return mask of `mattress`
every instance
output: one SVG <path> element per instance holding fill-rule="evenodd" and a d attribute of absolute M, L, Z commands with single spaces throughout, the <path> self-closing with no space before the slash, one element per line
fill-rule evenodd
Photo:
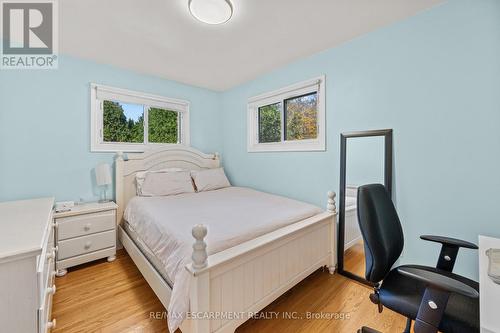
<path fill-rule="evenodd" d="M 149 248 L 141 239 L 139 235 L 138 235 L 130 224 L 126 220 L 122 225 L 123 229 L 135 244 L 146 257 L 148 260 L 156 270 L 172 289 L 173 285 L 172 281 L 168 275 L 163 264 L 162 263 Z"/>
<path fill-rule="evenodd" d="M 207 226 L 208 232 L 206 239 L 208 254 L 214 254 L 283 227 L 321 213 L 321 209 L 313 205 L 283 197 L 240 187 L 229 187 L 218 190 L 161 197 L 135 197 L 130 200 L 125 210 L 124 218 L 141 242 L 145 245 L 146 251 L 152 253 L 154 258 L 150 260 L 160 273 L 173 282 L 172 294 L 168 310 L 168 322 L 171 332 L 178 328 L 189 309 L 189 294 L 190 276 L 184 267 L 190 263 L 194 239 L 191 234 L 192 227 L 200 223 Z"/>

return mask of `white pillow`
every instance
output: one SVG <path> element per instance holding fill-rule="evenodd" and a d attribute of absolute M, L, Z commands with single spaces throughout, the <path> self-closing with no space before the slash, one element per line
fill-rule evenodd
<path fill-rule="evenodd" d="M 214 190 L 231 186 L 231 185 L 226 176 L 223 168 L 215 168 L 217 169 L 212 169 L 192 171 L 191 174 L 198 192 Z"/>
<path fill-rule="evenodd" d="M 136 195 L 141 195 L 142 191 L 142 186 L 146 177 L 147 174 L 153 173 L 172 172 L 185 171 L 184 169 L 180 168 L 165 168 L 167 169 L 163 169 L 151 171 L 147 171 L 137 172 L 135 177 L 136 179 Z"/>
<path fill-rule="evenodd" d="M 139 196 L 162 196 L 175 195 L 183 193 L 193 193 L 195 192 L 190 174 L 190 171 L 176 171 L 172 172 L 153 172 L 147 173 L 141 186 Z"/>

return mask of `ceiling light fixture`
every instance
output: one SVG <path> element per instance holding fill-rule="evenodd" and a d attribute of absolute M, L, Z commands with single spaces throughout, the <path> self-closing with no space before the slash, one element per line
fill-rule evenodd
<path fill-rule="evenodd" d="M 213 25 L 220 24 L 227 22 L 232 16 L 233 12 L 233 6 L 229 0 L 189 0 L 189 10 L 193 17 L 202 22 Z"/>

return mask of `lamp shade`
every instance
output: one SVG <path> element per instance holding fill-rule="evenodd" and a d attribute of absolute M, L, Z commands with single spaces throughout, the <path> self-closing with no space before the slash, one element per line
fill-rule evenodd
<path fill-rule="evenodd" d="M 112 183 L 111 174 L 111 170 L 110 165 L 106 163 L 98 164 L 95 168 L 96 182 L 98 186 L 101 186 L 108 185 Z"/>

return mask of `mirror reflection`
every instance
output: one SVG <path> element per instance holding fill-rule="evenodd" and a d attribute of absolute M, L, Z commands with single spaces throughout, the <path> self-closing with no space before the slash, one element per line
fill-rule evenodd
<path fill-rule="evenodd" d="M 345 219 L 344 230 L 344 270 L 365 279 L 365 261 L 363 240 L 361 234 L 357 218 L 357 188 L 362 185 L 376 183 L 384 184 L 385 136 L 362 136 L 360 137 L 348 137 L 346 141 L 346 165 L 345 169 L 346 175 L 345 187 L 344 191 L 345 195 L 344 215 Z"/>

